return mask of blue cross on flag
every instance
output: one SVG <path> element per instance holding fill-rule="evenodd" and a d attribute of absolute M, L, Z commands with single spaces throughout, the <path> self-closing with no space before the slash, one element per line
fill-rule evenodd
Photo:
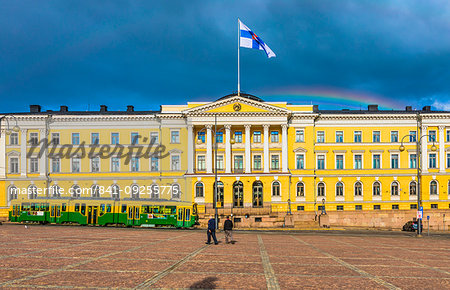
<path fill-rule="evenodd" d="M 275 57 L 276 57 L 275 53 L 264 43 L 260 37 L 259 37 L 244 24 L 239 20 L 240 32 L 240 47 L 244 47 L 253 49 L 264 50 L 267 55 L 268 58 Z"/>

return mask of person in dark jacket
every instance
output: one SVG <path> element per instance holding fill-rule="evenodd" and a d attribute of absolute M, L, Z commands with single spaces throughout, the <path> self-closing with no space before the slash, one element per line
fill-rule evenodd
<path fill-rule="evenodd" d="M 215 224 L 215 219 L 213 218 L 211 218 L 208 222 L 207 236 L 207 240 L 206 244 L 211 244 L 211 235 L 214 241 L 214 244 L 217 245 L 218 243 L 215 233 L 216 229 Z"/>
<path fill-rule="evenodd" d="M 225 239 L 227 244 L 230 243 L 234 243 L 233 240 L 232 236 L 233 222 L 231 221 L 229 216 L 227 216 L 225 221 L 224 224 Z"/>

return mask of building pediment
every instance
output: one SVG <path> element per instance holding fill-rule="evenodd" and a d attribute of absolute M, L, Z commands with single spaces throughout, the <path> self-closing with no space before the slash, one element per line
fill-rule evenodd
<path fill-rule="evenodd" d="M 294 149 L 293 152 L 296 153 L 306 153 L 307 151 L 308 150 L 302 147 L 298 147 Z"/>
<path fill-rule="evenodd" d="M 289 115 L 290 111 L 284 108 L 276 106 L 271 104 L 250 99 L 238 96 L 234 96 L 228 98 L 209 103 L 185 110 L 184 109 L 183 113 L 188 116 L 211 115 Z"/>

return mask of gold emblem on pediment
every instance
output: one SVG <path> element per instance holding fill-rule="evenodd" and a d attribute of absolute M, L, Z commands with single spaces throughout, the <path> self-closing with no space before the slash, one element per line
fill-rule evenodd
<path fill-rule="evenodd" d="M 233 105 L 233 109 L 236 111 L 240 111 L 241 109 L 241 105 L 238 103 L 237 103 Z"/>

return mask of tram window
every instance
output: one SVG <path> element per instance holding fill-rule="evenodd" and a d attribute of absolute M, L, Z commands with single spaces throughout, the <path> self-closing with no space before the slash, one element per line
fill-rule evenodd
<path fill-rule="evenodd" d="M 142 211 L 145 215 L 146 214 L 150 213 L 150 207 L 145 205 L 143 206 L 142 207 Z"/>
<path fill-rule="evenodd" d="M 123 206 L 122 204 L 121 213 L 126 213 L 127 209 L 127 205 L 125 203 Z"/>
<path fill-rule="evenodd" d="M 106 207 L 106 212 L 111 213 L 111 204 L 107 204 Z"/>
<path fill-rule="evenodd" d="M 190 209 L 186 209 L 185 220 L 188 221 L 190 220 Z"/>
<path fill-rule="evenodd" d="M 36 204 L 32 203 L 31 204 L 30 210 L 33 211 L 35 210 L 35 205 Z"/>
<path fill-rule="evenodd" d="M 181 208 L 179 209 L 178 210 L 178 220 L 182 220 L 183 218 L 183 209 Z"/>
<path fill-rule="evenodd" d="M 156 207 L 152 207 L 152 213 L 159 213 L 159 207 L 155 206 Z"/>
<path fill-rule="evenodd" d="M 166 214 L 176 214 L 176 207 L 174 206 L 167 206 L 166 209 Z"/>
<path fill-rule="evenodd" d="M 67 203 L 63 203 L 62 206 L 62 212 L 66 212 L 67 209 L 66 204 Z"/>
<path fill-rule="evenodd" d="M 101 212 L 105 212 L 105 208 L 106 210 L 105 205 L 106 204 L 101 204 L 100 206 L 100 210 Z"/>
<path fill-rule="evenodd" d="M 43 204 L 45 205 L 45 211 L 49 211 L 49 203 L 48 203 Z"/>
<path fill-rule="evenodd" d="M 140 218 L 139 213 L 139 207 L 135 207 L 135 219 L 139 219 Z"/>
<path fill-rule="evenodd" d="M 128 210 L 128 218 L 131 219 L 133 218 L 133 207 L 129 207 Z"/>
<path fill-rule="evenodd" d="M 80 208 L 80 206 L 77 202 L 75 205 L 75 212 L 79 212 Z"/>
<path fill-rule="evenodd" d="M 81 214 L 84 215 L 85 215 L 86 209 L 86 204 L 82 204 L 81 207 Z"/>

